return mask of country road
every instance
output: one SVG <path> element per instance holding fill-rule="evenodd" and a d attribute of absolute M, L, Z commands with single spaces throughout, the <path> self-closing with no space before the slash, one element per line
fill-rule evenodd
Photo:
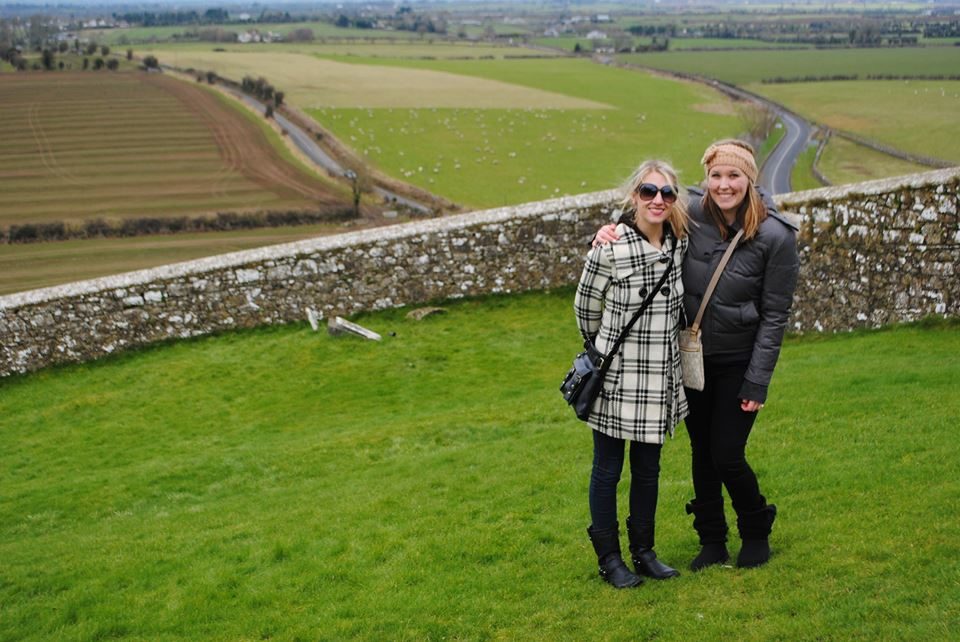
<path fill-rule="evenodd" d="M 806 149 L 813 129 L 809 123 L 793 114 L 782 110 L 776 106 L 768 103 L 771 108 L 776 110 L 786 130 L 785 135 L 764 163 L 758 181 L 761 187 L 769 194 L 779 194 L 792 191 L 791 184 L 791 174 L 797 158 Z"/>

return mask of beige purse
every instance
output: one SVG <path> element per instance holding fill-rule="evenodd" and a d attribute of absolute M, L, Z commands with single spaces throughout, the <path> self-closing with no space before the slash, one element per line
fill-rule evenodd
<path fill-rule="evenodd" d="M 703 390 L 705 381 L 704 372 L 700 324 L 708 302 L 714 291 L 735 247 L 745 232 L 741 229 L 733 238 L 723 256 L 709 283 L 694 321 L 691 326 L 682 330 L 679 335 L 679 344 L 683 385 L 688 388 L 699 391 Z"/>

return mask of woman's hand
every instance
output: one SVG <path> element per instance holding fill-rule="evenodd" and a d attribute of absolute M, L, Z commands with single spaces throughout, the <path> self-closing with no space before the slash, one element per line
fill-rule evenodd
<path fill-rule="evenodd" d="M 741 410 L 745 412 L 757 412 L 763 408 L 764 404 L 756 401 L 748 400 L 741 400 Z"/>
<path fill-rule="evenodd" d="M 601 245 L 605 245 L 617 240 L 620 238 L 616 233 L 616 225 L 612 223 L 603 226 L 598 231 L 592 242 L 592 247 L 597 247 Z"/>

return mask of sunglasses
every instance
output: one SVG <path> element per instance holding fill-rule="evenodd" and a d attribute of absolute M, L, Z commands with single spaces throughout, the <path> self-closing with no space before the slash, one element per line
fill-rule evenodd
<path fill-rule="evenodd" d="M 644 201 L 650 201 L 654 199 L 659 191 L 664 203 L 671 204 L 677 201 L 678 196 L 676 191 L 671 185 L 665 185 L 659 188 L 655 185 L 650 183 L 642 183 L 637 187 L 636 192 L 640 199 Z"/>

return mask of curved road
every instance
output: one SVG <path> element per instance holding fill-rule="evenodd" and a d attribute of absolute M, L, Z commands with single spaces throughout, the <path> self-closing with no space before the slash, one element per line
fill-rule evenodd
<path fill-rule="evenodd" d="M 791 172 L 797 158 L 807 147 L 813 129 L 810 124 L 795 115 L 768 103 L 771 108 L 776 110 L 787 132 L 766 160 L 761 169 L 759 180 L 760 185 L 768 194 L 779 194 L 791 191 Z"/>

